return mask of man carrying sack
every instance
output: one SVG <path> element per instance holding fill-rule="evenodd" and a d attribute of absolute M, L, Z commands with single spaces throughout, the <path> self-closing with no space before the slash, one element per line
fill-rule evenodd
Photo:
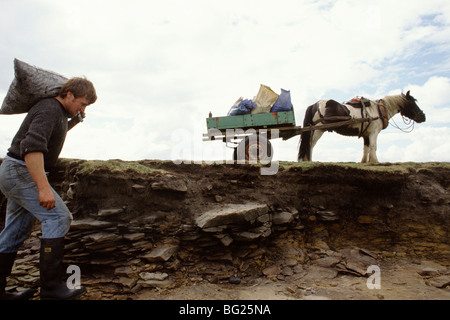
<path fill-rule="evenodd" d="M 0 167 L 0 189 L 8 199 L 5 226 L 0 235 L 0 300 L 19 300 L 30 299 L 34 294 L 33 290 L 28 289 L 19 293 L 10 293 L 5 291 L 6 281 L 11 272 L 17 252 L 25 240 L 30 236 L 36 218 L 41 222 L 42 232 L 40 259 L 41 288 L 40 293 L 41 299 L 75 299 L 87 292 L 84 287 L 69 289 L 64 281 L 60 280 L 64 248 L 64 238 L 69 230 L 72 219 L 71 213 L 60 197 L 50 185 L 45 174 L 55 165 L 63 146 L 67 132 L 82 120 L 86 107 L 96 101 L 97 97 L 93 83 L 84 78 L 72 78 L 63 84 L 57 96 L 40 100 L 29 109 L 28 113 L 14 138 L 6 156 Z"/>

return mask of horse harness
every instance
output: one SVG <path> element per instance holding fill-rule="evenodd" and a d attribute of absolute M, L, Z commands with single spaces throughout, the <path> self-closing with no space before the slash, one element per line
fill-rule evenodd
<path fill-rule="evenodd" d="M 387 113 L 384 100 L 380 99 L 376 101 L 379 117 L 369 120 L 369 124 L 364 128 L 364 122 L 361 123 L 361 132 L 359 138 L 362 136 L 369 126 L 371 121 L 374 120 L 381 119 L 383 124 L 382 131 L 387 127 L 389 123 L 389 119 Z M 350 100 L 349 104 L 357 108 L 361 107 L 361 114 L 362 118 L 368 118 L 368 115 L 366 111 L 366 107 L 371 105 L 370 100 L 363 97 L 359 98 L 355 98 Z"/>
<path fill-rule="evenodd" d="M 368 128 L 371 121 L 379 119 L 382 120 L 383 127 L 382 130 L 388 127 L 389 119 L 387 113 L 384 100 L 382 99 L 376 100 L 376 103 L 379 117 L 371 118 L 368 116 L 366 108 L 371 106 L 371 102 L 369 99 L 362 97 L 361 98 L 357 97 L 352 99 L 344 104 L 350 105 L 356 108 L 361 108 L 361 118 L 368 118 L 369 124 L 364 127 L 364 122 L 361 122 L 361 128 L 359 138 L 363 135 Z M 325 123 L 336 122 L 346 120 L 350 117 L 347 115 L 341 114 L 337 116 L 328 117 L 326 113 L 325 116 L 321 113 L 319 107 L 318 111 L 320 119 L 314 122 L 314 125 L 318 123 Z"/>
<path fill-rule="evenodd" d="M 376 101 L 380 119 L 382 120 L 383 126 L 382 130 L 386 129 L 389 123 L 389 120 L 387 112 L 385 105 L 385 103 L 383 99 L 380 99 Z"/>

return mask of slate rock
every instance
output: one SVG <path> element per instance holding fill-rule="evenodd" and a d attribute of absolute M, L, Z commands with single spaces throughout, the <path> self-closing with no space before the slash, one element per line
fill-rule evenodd
<path fill-rule="evenodd" d="M 99 242 L 105 242 L 116 239 L 117 237 L 117 235 L 110 233 L 102 232 L 98 232 L 100 233 L 89 234 L 91 235 L 87 235 L 82 239 L 87 239 L 94 242 L 98 243 Z"/>
<path fill-rule="evenodd" d="M 286 224 L 291 222 L 294 220 L 294 216 L 293 213 L 285 211 L 283 212 L 273 214 L 273 216 L 272 223 L 276 225 Z"/>
<path fill-rule="evenodd" d="M 275 276 L 280 274 L 281 273 L 281 269 L 277 266 L 271 266 L 264 269 L 263 269 L 262 273 L 267 276 Z"/>
<path fill-rule="evenodd" d="M 145 288 L 167 288 L 173 285 L 173 281 L 172 281 L 168 279 L 162 281 L 156 280 L 139 280 L 138 279 L 137 284 Z"/>
<path fill-rule="evenodd" d="M 168 274 L 167 273 L 155 272 L 141 272 L 140 274 L 139 272 L 139 277 L 143 280 L 156 280 L 160 281 L 165 280 L 168 276 Z"/>
<path fill-rule="evenodd" d="M 100 217 L 106 217 L 119 214 L 124 212 L 124 209 L 122 208 L 112 208 L 108 209 L 103 209 L 99 210 L 97 215 Z"/>
<path fill-rule="evenodd" d="M 163 261 L 168 261 L 177 250 L 179 246 L 172 244 L 168 244 L 170 245 L 165 245 L 154 249 L 149 253 L 142 257 L 150 262 Z"/>
<path fill-rule="evenodd" d="M 230 277 L 229 279 L 229 283 L 232 284 L 240 284 L 241 282 L 241 278 L 239 277 Z"/>
<path fill-rule="evenodd" d="M 84 218 L 86 219 L 74 220 L 72 221 L 71 226 L 71 230 L 93 230 L 102 229 L 110 227 L 114 225 L 114 223 L 105 221 L 101 221 L 90 218 Z"/>
<path fill-rule="evenodd" d="M 268 211 L 268 207 L 266 204 L 254 203 L 248 203 L 244 204 L 230 204 L 220 207 L 213 209 L 203 213 L 195 220 L 198 227 L 202 228 L 206 228 L 229 224 L 238 224 L 243 222 L 247 222 L 253 220 L 262 215 L 266 214 Z"/>

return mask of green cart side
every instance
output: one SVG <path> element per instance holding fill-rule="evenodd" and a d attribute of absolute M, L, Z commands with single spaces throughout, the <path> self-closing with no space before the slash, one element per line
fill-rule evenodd
<path fill-rule="evenodd" d="M 222 130 L 227 129 L 235 129 L 242 128 L 240 129 L 253 128 L 265 128 L 285 126 L 295 126 L 295 116 L 293 111 L 289 111 L 285 112 L 280 112 L 252 114 L 240 115 L 234 116 L 214 117 L 210 117 L 206 119 L 207 123 L 207 130 L 214 129 Z"/>
<path fill-rule="evenodd" d="M 291 111 L 240 115 L 234 116 L 212 117 L 206 118 L 208 133 L 203 135 L 203 141 L 222 140 L 226 143 L 228 147 L 234 148 L 233 160 L 238 160 L 238 155 L 246 160 L 269 160 L 272 158 L 273 148 L 269 140 L 273 138 L 272 131 L 277 129 L 277 134 L 275 138 L 279 137 L 285 139 L 299 134 L 298 129 L 295 125 L 295 116 L 293 108 Z"/>

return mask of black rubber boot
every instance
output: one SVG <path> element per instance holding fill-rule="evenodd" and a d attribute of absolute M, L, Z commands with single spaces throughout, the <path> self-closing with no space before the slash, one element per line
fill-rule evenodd
<path fill-rule="evenodd" d="M 6 286 L 7 282 L 7 277 L 10 276 L 16 255 L 16 253 L 0 253 L 0 300 L 28 300 L 33 297 L 34 293 L 38 290 L 26 289 L 20 292 L 15 292 L 13 293 L 5 291 Z"/>
<path fill-rule="evenodd" d="M 41 287 L 40 296 L 41 300 L 74 300 L 86 293 L 86 289 L 82 286 L 78 289 L 72 289 L 68 288 L 67 283 L 61 280 L 61 276 L 63 267 L 62 262 L 64 254 L 64 238 L 58 238 L 54 239 L 41 239 L 40 260 L 40 269 Z"/>

